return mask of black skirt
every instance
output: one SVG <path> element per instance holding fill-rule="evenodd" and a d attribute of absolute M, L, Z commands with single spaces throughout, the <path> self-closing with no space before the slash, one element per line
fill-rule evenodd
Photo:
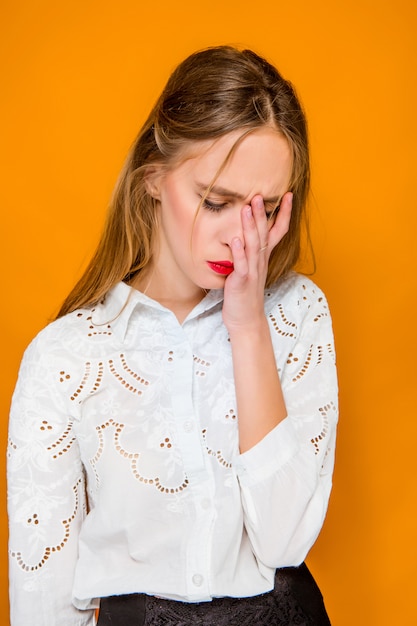
<path fill-rule="evenodd" d="M 143 594 L 134 594 L 101 598 L 98 626 L 331 626 L 324 604 L 322 594 L 304 562 L 300 567 L 278 569 L 275 578 L 275 587 L 271 592 L 256 596 L 240 598 L 214 598 L 211 602 L 187 603 L 163 599 Z"/>

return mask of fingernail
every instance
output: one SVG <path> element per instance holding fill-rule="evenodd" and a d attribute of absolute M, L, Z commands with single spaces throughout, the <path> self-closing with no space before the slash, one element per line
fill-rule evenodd
<path fill-rule="evenodd" d="M 247 214 L 248 217 L 252 217 L 252 215 L 253 215 L 251 206 L 248 206 L 246 210 Z"/>

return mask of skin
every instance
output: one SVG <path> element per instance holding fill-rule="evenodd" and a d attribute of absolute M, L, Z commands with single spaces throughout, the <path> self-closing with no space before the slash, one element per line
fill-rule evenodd
<path fill-rule="evenodd" d="M 142 274 L 134 286 L 173 311 L 181 324 L 208 289 L 224 288 L 223 319 L 229 333 L 232 350 L 238 413 L 240 449 L 242 453 L 257 443 L 287 416 L 268 325 L 264 310 L 264 290 L 270 253 L 288 231 L 291 214 L 292 194 L 287 191 L 291 173 L 291 155 L 286 139 L 273 128 L 265 127 L 249 134 L 241 141 L 224 169 L 216 176 L 230 149 L 243 133 L 237 130 L 214 141 L 195 143 L 177 166 L 167 170 L 152 170 L 147 179 L 148 192 L 158 201 L 160 227 L 154 253 L 154 262 L 147 272 Z M 228 277 L 214 272 L 207 261 L 229 261 L 233 263 L 234 269 Z M 215 184 L 196 216 L 196 212 L 204 192 L 214 179 Z M 267 218 L 279 202 L 280 208 L 272 220 Z"/>

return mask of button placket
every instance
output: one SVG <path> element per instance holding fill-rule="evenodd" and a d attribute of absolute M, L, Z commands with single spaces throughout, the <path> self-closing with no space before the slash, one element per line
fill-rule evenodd
<path fill-rule="evenodd" d="M 194 574 L 192 577 L 192 583 L 197 587 L 201 587 L 204 581 L 204 579 L 202 575 L 200 574 Z"/>
<path fill-rule="evenodd" d="M 194 423 L 190 420 L 188 420 L 183 423 L 183 428 L 186 433 L 191 433 L 194 429 Z"/>
<path fill-rule="evenodd" d="M 189 498 L 189 506 L 194 510 L 193 519 L 188 528 L 188 535 L 186 544 L 186 576 L 188 592 L 188 597 L 192 600 L 209 599 L 209 551 L 203 547 L 210 543 L 212 519 L 205 508 L 201 506 L 202 501 L 208 500 L 210 509 L 210 498 L 213 488 L 206 452 L 201 437 L 201 428 L 194 403 L 193 395 L 195 380 L 193 352 L 187 340 L 181 343 L 172 341 L 171 355 L 167 353 L 168 361 L 167 366 L 169 385 L 174 391 L 171 398 L 172 403 L 173 417 L 177 425 L 178 443 L 180 449 L 186 475 L 189 481 L 187 494 Z"/>

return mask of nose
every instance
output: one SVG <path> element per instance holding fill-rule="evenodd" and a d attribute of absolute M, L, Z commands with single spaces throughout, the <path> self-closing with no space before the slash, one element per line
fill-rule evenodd
<path fill-rule="evenodd" d="M 244 205 L 239 203 L 239 206 L 232 207 L 228 210 L 224 211 L 224 215 L 222 223 L 222 242 L 229 247 L 230 247 L 232 240 L 237 237 L 243 242 L 243 229 L 242 225 L 241 212 Z"/>

